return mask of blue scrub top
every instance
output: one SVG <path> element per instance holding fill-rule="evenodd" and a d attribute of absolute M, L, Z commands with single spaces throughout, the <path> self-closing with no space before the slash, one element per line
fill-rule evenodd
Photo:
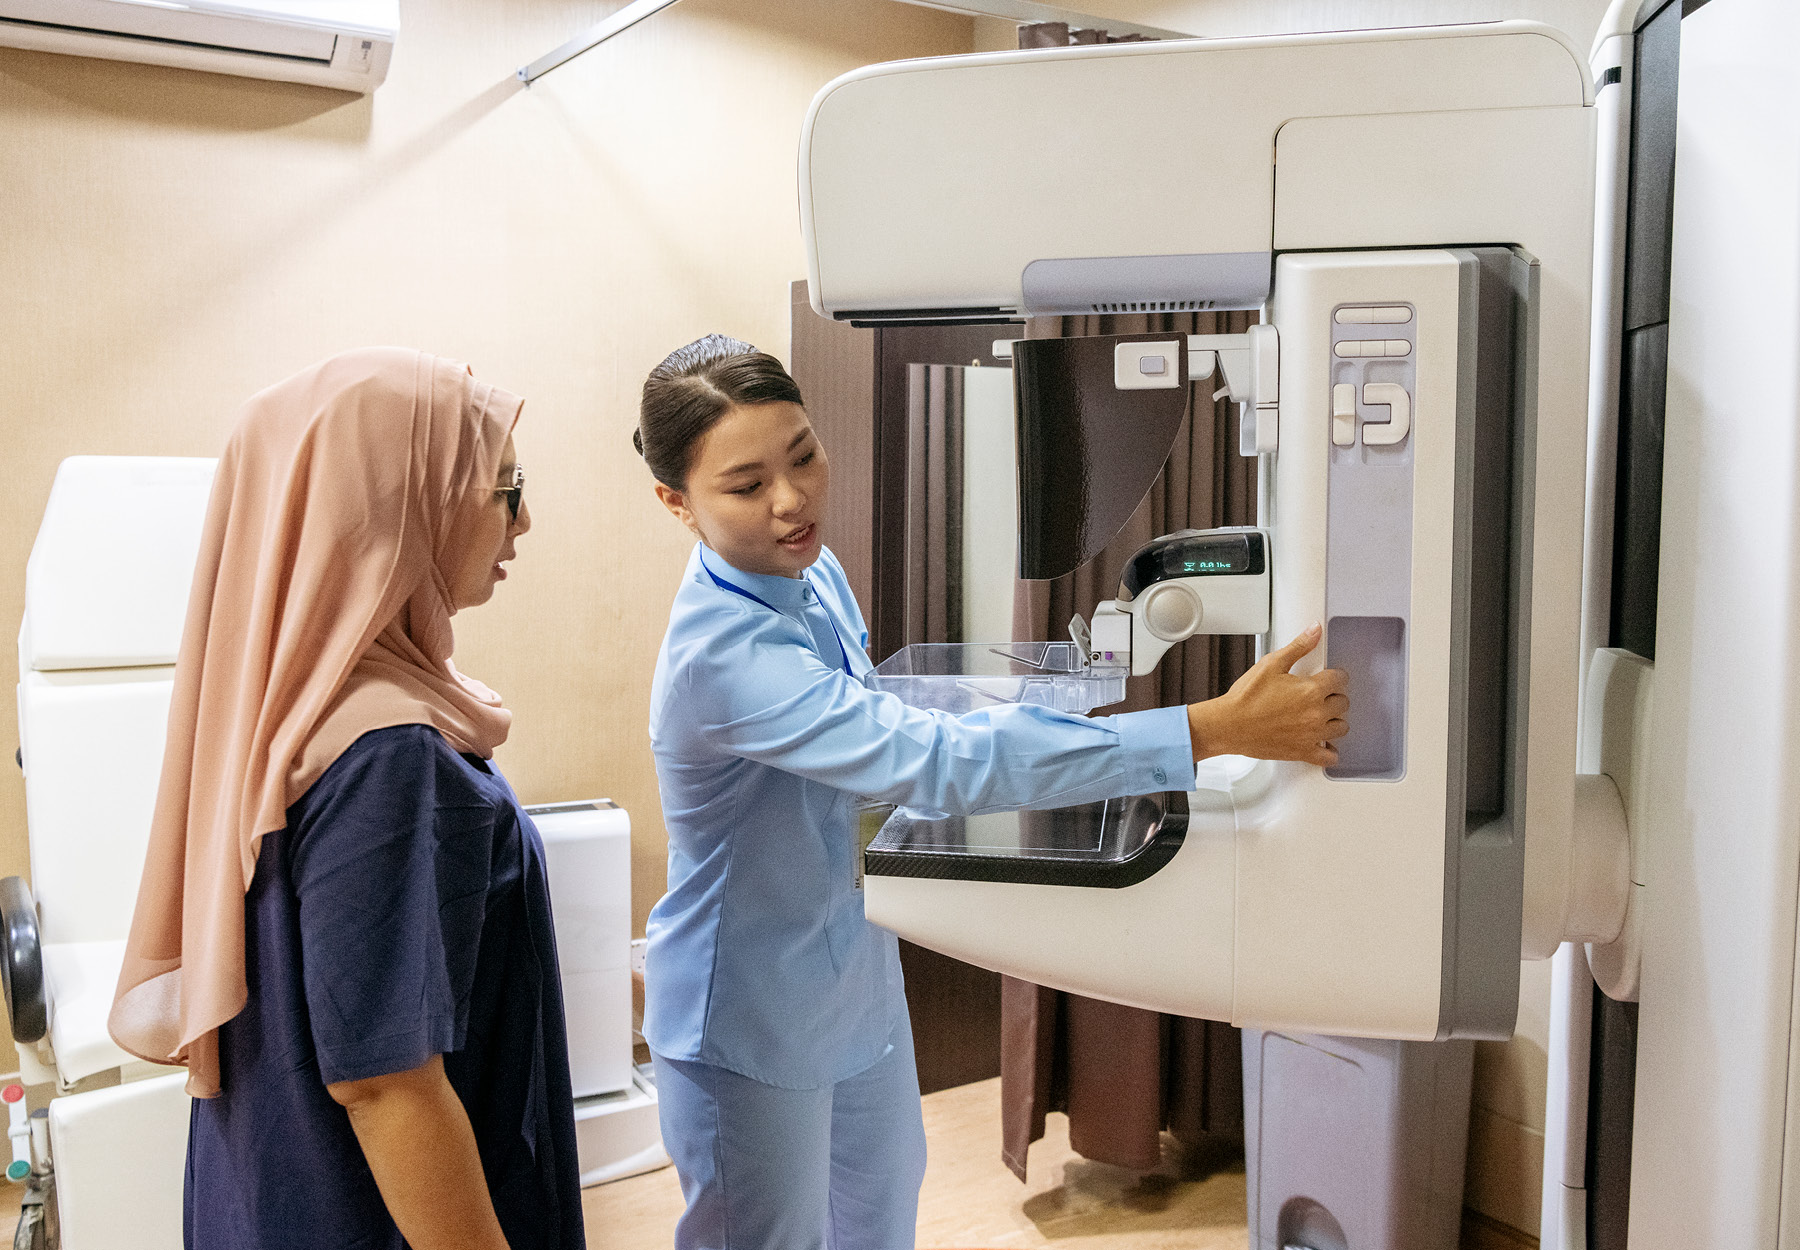
<path fill-rule="evenodd" d="M 222 1095 L 192 1103 L 186 1178 L 185 1245 L 197 1250 L 406 1250 L 342 1108 L 328 1094 L 326 1084 L 411 1070 L 436 1055 L 469 1117 L 496 1212 L 511 1250 L 580 1250 L 585 1247 L 564 1019 L 542 844 L 503 777 L 486 762 L 457 754 L 434 728 L 404 725 L 365 733 L 289 810 L 287 829 L 264 837 L 246 903 L 247 1006 L 219 1030 Z"/>
<path fill-rule="evenodd" d="M 676 596 L 652 686 L 650 730 L 669 841 L 668 891 L 648 918 L 645 1038 L 665 1058 L 710 1063 L 777 1087 L 810 1090 L 855 1075 L 882 1057 L 904 1002 L 896 938 L 866 920 L 856 880 L 856 806 L 860 797 L 955 815 L 1070 804 L 1191 786 L 1194 767 L 1185 709 L 1180 706 L 1092 719 L 1016 704 L 956 716 L 909 707 L 894 695 L 866 687 L 868 632 L 840 565 L 828 548 L 802 579 L 745 573 L 698 545 Z"/>

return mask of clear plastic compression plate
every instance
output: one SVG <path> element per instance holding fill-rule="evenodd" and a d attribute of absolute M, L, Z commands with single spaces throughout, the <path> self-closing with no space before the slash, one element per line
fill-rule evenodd
<path fill-rule="evenodd" d="M 906 645 L 875 668 L 866 680 L 871 687 L 893 693 L 912 706 L 958 714 L 1010 703 L 1035 705 L 1081 715 L 1125 698 L 1125 669 L 1090 669 L 1081 650 L 1072 642 L 1017 642 L 1013 643 L 926 643 Z"/>
<path fill-rule="evenodd" d="M 864 853 L 864 871 L 869 875 L 1114 888 L 1138 883 L 1168 863 L 1183 842 L 1189 820 L 1186 794 L 1175 792 L 1113 799 L 1052 810 L 993 813 L 964 817 L 941 817 L 900 808 L 889 816 Z"/>

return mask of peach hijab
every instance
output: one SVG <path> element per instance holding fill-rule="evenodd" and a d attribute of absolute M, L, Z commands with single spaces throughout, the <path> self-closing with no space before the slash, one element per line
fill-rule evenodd
<path fill-rule="evenodd" d="M 491 690 L 455 670 L 447 582 L 467 545 L 471 495 L 491 491 L 522 399 L 478 381 L 458 362 L 400 348 L 344 352 L 262 392 L 247 402 L 220 461 L 204 526 L 177 664 L 164 760 L 144 871 L 109 1026 L 115 1041 L 140 1058 L 189 1067 L 188 1092 L 206 1098 L 221 1092 L 217 1030 L 247 1003 L 243 907 L 263 835 L 286 828 L 287 810 L 359 736 L 373 729 L 411 723 L 431 724 L 459 751 L 489 757 L 507 735 L 511 717 Z"/>

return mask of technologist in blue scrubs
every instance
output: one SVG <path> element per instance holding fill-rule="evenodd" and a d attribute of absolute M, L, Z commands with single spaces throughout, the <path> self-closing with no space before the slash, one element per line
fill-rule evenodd
<path fill-rule="evenodd" d="M 955 716 L 913 708 L 866 686 L 868 633 L 838 560 L 821 544 L 829 465 L 794 382 L 776 358 L 716 334 L 673 352 L 646 380 L 635 442 L 655 478 L 658 499 L 700 540 L 687 563 L 653 679 L 650 730 L 670 846 L 668 891 L 649 916 L 645 1035 L 653 1052 L 663 1131 L 687 1200 L 674 1243 L 681 1250 L 911 1250 L 926 1153 L 911 1035 L 895 935 L 866 922 L 856 880 L 856 806 L 862 797 L 956 814 L 1069 804 L 1188 786 L 1196 759 L 1226 752 L 1330 765 L 1348 706 L 1339 672 L 1299 676 L 1287 670 L 1318 643 L 1317 626 L 1258 664 L 1223 696 L 1207 702 L 1092 719 L 1016 704 Z"/>

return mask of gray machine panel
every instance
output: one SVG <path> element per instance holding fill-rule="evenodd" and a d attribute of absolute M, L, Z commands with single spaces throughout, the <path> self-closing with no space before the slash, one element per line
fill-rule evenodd
<path fill-rule="evenodd" d="M 1523 733 L 1529 680 L 1532 482 L 1536 453 L 1537 263 L 1515 248 L 1473 248 L 1455 252 L 1460 264 L 1459 356 L 1452 626 L 1450 746 L 1446 812 L 1445 899 L 1439 1038 L 1509 1038 L 1517 1012 L 1524 853 L 1526 752 Z"/>
<path fill-rule="evenodd" d="M 1405 776 L 1407 681 L 1413 556 L 1414 464 L 1410 397 L 1417 394 L 1417 316 L 1413 305 L 1398 302 L 1379 305 L 1342 305 L 1332 309 L 1333 440 L 1328 471 L 1327 664 L 1358 675 L 1355 712 L 1347 735 L 1339 741 L 1339 762 L 1325 771 L 1338 781 L 1393 781 Z M 1348 420 L 1338 417 L 1340 392 L 1355 412 Z"/>

